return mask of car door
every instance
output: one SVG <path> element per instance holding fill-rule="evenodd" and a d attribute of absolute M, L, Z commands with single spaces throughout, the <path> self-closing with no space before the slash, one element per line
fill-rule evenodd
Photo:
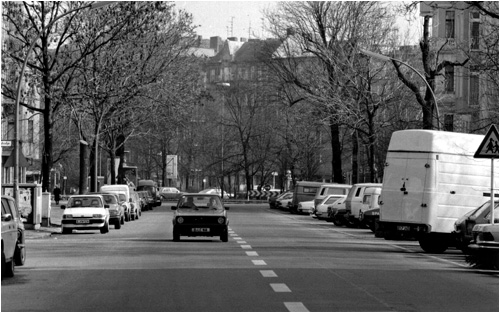
<path fill-rule="evenodd" d="M 11 258 L 14 254 L 16 244 L 17 240 L 17 223 L 14 218 L 16 216 L 12 213 L 12 209 L 9 204 L 7 199 L 2 198 L 2 216 L 1 223 L 2 239 L 4 247 L 4 251 L 6 258 Z M 7 214 L 9 214 L 11 218 L 7 218 Z"/>

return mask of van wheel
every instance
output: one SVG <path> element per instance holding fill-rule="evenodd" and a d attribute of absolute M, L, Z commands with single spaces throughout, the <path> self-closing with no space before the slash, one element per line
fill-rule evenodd
<path fill-rule="evenodd" d="M 124 225 L 125 221 L 125 217 L 123 215 L 120 220 L 120 224 L 123 225 Z"/>
<path fill-rule="evenodd" d="M 180 241 L 180 234 L 178 232 L 174 231 L 173 234 L 173 241 L 176 242 Z"/>
<path fill-rule="evenodd" d="M 119 219 L 117 222 L 116 220 L 114 227 L 115 225 L 115 229 L 120 229 L 121 227 L 121 223 Z"/>
<path fill-rule="evenodd" d="M 438 254 L 442 253 L 446 251 L 448 247 L 448 244 L 440 236 L 436 236 L 431 234 L 428 234 L 423 236 L 418 240 L 421 248 L 426 252 L 429 253 L 434 253 Z"/>
<path fill-rule="evenodd" d="M 222 234 L 220 236 L 220 240 L 223 242 L 228 242 L 228 232 L 227 230 Z"/>

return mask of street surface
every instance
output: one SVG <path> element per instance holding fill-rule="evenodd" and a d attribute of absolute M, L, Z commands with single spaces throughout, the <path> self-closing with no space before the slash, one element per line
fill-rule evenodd
<path fill-rule="evenodd" d="M 424 254 L 416 242 L 406 241 L 388 241 L 374 237 L 370 230 L 343 228 L 303 215 L 292 215 L 286 212 L 269 209 L 267 204 L 230 204 L 230 242 L 224 243 L 216 237 L 181 237 L 181 242 L 172 242 L 171 203 L 165 203 L 160 207 L 143 213 L 139 220 L 126 223 L 120 230 L 110 229 L 109 233 L 103 235 L 96 231 L 74 233 L 70 235 L 55 234 L 48 238 L 27 240 L 27 261 L 24 267 L 17 267 L 15 278 L 2 280 L 1 311 L 202 311 L 230 312 L 243 311 L 495 311 L 499 310 L 499 287 L 498 272 L 473 270 L 469 267 L 460 251 L 451 249 L 440 255 Z"/>

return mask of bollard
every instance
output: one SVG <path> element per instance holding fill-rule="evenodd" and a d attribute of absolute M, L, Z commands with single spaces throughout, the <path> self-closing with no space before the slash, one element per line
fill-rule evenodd
<path fill-rule="evenodd" d="M 51 200 L 51 193 L 47 192 L 43 192 L 42 195 L 42 226 L 45 227 L 50 227 L 51 223 L 50 222 Z"/>

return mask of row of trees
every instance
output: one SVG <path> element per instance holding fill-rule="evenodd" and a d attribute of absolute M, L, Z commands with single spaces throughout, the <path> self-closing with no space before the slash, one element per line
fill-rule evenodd
<path fill-rule="evenodd" d="M 159 2 L 121 2 L 95 10 L 84 8 L 47 27 L 63 13 L 76 8 L 89 7 L 87 2 L 8 2 L 3 9 L 4 29 L 10 37 L 1 57 L 16 69 L 25 56 L 26 47 L 36 38 L 40 36 L 29 63 L 28 79 L 35 87 L 25 89 L 23 105 L 44 116 L 44 146 L 42 159 L 43 189 L 49 189 L 49 172 L 56 161 L 80 174 L 80 191 L 86 190 L 87 167 L 95 185 L 96 146 L 105 152 L 111 161 L 123 156 L 124 147 L 141 155 L 138 165 L 144 178 L 161 177 L 163 185 L 167 185 L 165 155 L 170 154 L 180 155 L 179 169 L 184 190 L 190 188 L 193 177 L 200 175 L 217 179 L 220 184 L 240 185 L 239 174 L 243 172 L 247 189 L 251 191 L 255 174 L 261 178 L 260 184 L 268 183 L 274 171 L 278 171 L 282 181 L 287 169 L 301 179 L 315 179 L 322 158 L 331 157 L 331 181 L 344 182 L 346 164 L 351 164 L 352 182 L 359 181 L 357 174 L 368 166 L 369 181 L 375 181 L 382 173 L 386 149 L 391 132 L 408 128 L 436 128 L 435 105 L 430 88 L 400 63 L 377 62 L 359 53 L 361 48 L 408 60 L 423 72 L 429 87 L 435 91 L 435 82 L 446 65 L 465 66 L 474 55 L 455 63 L 441 60 L 430 44 L 429 19 L 425 17 L 419 56 L 413 49 L 396 49 L 402 46 L 395 27 L 398 8 L 408 13 L 417 8 L 416 3 L 399 7 L 379 2 L 283 2 L 265 14 L 274 41 L 265 40 L 260 61 L 266 68 L 265 80 L 250 82 L 236 79 L 229 85 L 205 89 L 200 71 L 205 61 L 189 54 L 195 42 L 195 28 L 188 13 L 175 10 L 174 4 Z M 482 62 L 485 71 L 498 71 L 498 42 L 492 42 L 495 36 L 490 32 L 485 35 L 490 47 L 488 62 Z M 472 2 L 469 6 L 478 6 L 484 15 L 498 14 L 498 4 Z M 2 95 L 14 99 L 13 80 L 18 78 L 2 79 Z M 26 98 L 35 97 L 40 93 L 41 107 L 32 106 Z M 325 142 L 330 142 L 330 151 L 324 152 Z M 88 160 L 87 145 L 91 147 Z"/>

